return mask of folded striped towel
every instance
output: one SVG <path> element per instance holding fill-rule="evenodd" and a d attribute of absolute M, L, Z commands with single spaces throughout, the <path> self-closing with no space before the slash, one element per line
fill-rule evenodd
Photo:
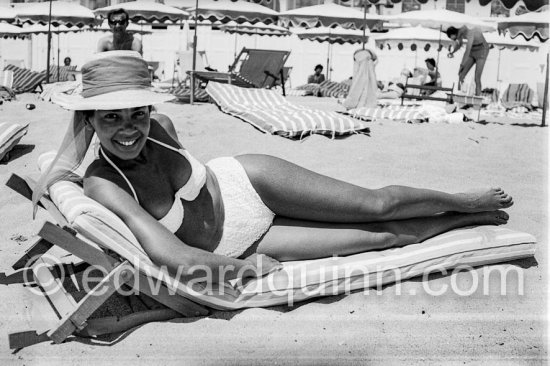
<path fill-rule="evenodd" d="M 532 89 L 525 83 L 520 84 L 510 84 L 503 94 L 501 100 L 503 106 L 507 109 L 509 109 L 520 106 L 524 106 L 530 108 L 534 97 L 534 93 Z"/>
<path fill-rule="evenodd" d="M 307 107 L 293 104 L 289 102 L 281 95 L 273 90 L 261 89 L 242 88 L 232 85 L 209 82 L 206 90 L 223 112 L 230 114 L 249 123 L 264 133 L 269 133 L 293 139 L 300 139 L 311 134 L 321 134 L 333 137 L 359 133 L 368 134 L 369 128 L 363 123 L 338 113 L 311 109 Z"/>
<path fill-rule="evenodd" d="M 21 125 L 14 123 L 0 123 L 0 162 L 4 159 L 12 148 L 20 141 L 23 136 L 27 133 L 28 125 L 21 126 Z"/>
<path fill-rule="evenodd" d="M 341 83 L 330 81 L 323 81 L 319 86 L 318 96 L 325 97 L 342 98 L 346 98 L 349 92 L 350 85 L 346 83 Z"/>
<path fill-rule="evenodd" d="M 384 107 L 363 107 L 349 110 L 347 114 L 360 119 L 370 121 L 378 119 L 387 119 L 409 123 L 427 122 L 430 116 L 428 112 L 422 107 L 411 105 L 406 105 L 402 106 L 398 105 L 389 105 Z"/>
<path fill-rule="evenodd" d="M 13 78 L 13 82 L 12 89 L 17 93 L 34 92 L 39 85 L 45 80 L 45 71 L 39 72 L 32 71 L 28 69 L 20 68 L 16 66 L 12 65 L 7 65 L 4 70 L 10 70 L 14 72 Z"/>
<path fill-rule="evenodd" d="M 190 102 L 191 91 L 189 87 L 181 85 L 177 87 L 171 92 L 179 102 Z M 209 98 L 208 94 L 205 89 L 199 88 L 195 88 L 194 101 L 199 102 L 208 102 Z"/>

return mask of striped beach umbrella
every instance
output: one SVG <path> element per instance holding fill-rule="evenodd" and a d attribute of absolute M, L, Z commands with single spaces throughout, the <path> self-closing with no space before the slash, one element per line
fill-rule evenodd
<path fill-rule="evenodd" d="M 131 21 L 137 23 L 166 23 L 164 22 L 178 23 L 189 18 L 189 13 L 180 9 L 159 3 L 147 1 L 132 1 L 100 8 L 95 10 L 94 13 L 102 18 L 106 18 L 108 13 L 113 10 L 120 9 L 124 9 L 128 14 Z"/>

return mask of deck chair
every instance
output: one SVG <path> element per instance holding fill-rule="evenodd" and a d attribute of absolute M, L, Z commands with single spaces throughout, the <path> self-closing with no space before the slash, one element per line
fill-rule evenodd
<path fill-rule="evenodd" d="M 240 87 L 257 88 L 270 88 L 276 85 L 278 80 L 284 80 L 283 72 L 283 68 L 290 54 L 290 51 L 255 49 L 243 48 L 237 57 L 227 73 L 222 72 L 202 71 L 195 71 L 188 72 L 192 78 L 195 78 L 205 83 L 212 81 L 220 83 L 229 83 Z M 284 82 L 283 85 L 283 95 L 285 95 Z"/>
<path fill-rule="evenodd" d="M 1 73 L 0 74 L 0 86 L 2 86 L 6 87 L 10 89 L 13 87 L 13 71 L 11 70 L 5 70 Z"/>
<path fill-rule="evenodd" d="M 75 72 L 77 67 L 76 65 L 71 66 L 67 66 L 63 65 L 64 66 L 50 65 L 50 72 L 49 79 L 50 83 L 58 82 L 73 81 L 76 79 L 73 76 L 73 72 Z"/>
<path fill-rule="evenodd" d="M 72 334 L 91 336 L 122 330 L 151 320 L 164 320 L 170 316 L 199 316 L 208 314 L 208 309 L 231 310 L 254 307 L 265 307 L 283 304 L 291 305 L 309 298 L 347 293 L 354 290 L 377 286 L 436 271 L 467 265 L 475 266 L 533 256 L 535 249 L 535 238 L 531 235 L 504 228 L 487 226 L 452 231 L 414 245 L 341 257 L 283 263 L 283 269 L 260 278 L 256 278 L 224 284 L 221 288 L 206 287 L 204 283 L 178 281 L 151 261 L 130 231 L 118 217 L 98 203 L 83 195 L 83 190 L 79 183 L 63 181 L 53 184 L 48 195 L 41 198 L 40 205 L 52 215 L 57 225 L 47 222 L 39 232 L 39 238 L 13 266 L 13 272 L 0 274 L 0 284 L 33 283 L 42 289 L 56 310 L 58 321 L 56 326 L 42 333 L 30 331 L 10 335 L 10 348 L 14 349 L 49 340 L 59 344 Z M 78 303 L 65 291 L 61 279 L 54 278 L 60 269 L 46 263 L 42 256 L 54 246 L 62 248 L 86 263 L 106 269 L 105 276 Z M 90 315 L 112 294 L 125 285 L 159 301 L 171 310 L 147 312 L 124 319 L 89 319 Z M 12 175 L 6 185 L 28 198 L 32 195 L 33 180 Z M 41 155 L 39 164 L 44 170 L 54 158 L 55 151 Z M 57 291 L 52 291 L 48 286 L 57 285 Z M 80 170 L 75 172 L 75 178 L 82 174 Z"/>
<path fill-rule="evenodd" d="M 9 153 L 19 142 L 23 136 L 27 133 L 28 129 L 28 124 L 23 126 L 15 123 L 0 123 L 0 162 L 4 161 L 9 160 Z"/>
<path fill-rule="evenodd" d="M 16 66 L 12 65 L 7 65 L 4 70 L 9 70 L 13 71 L 13 90 L 17 93 L 33 92 L 39 89 L 42 91 L 42 83 L 44 82 L 46 71 L 38 72 L 32 71 L 28 69 L 20 68 Z"/>
<path fill-rule="evenodd" d="M 454 102 L 454 82 L 451 87 L 442 87 L 425 85 L 415 84 L 411 84 L 408 77 L 405 84 L 405 92 L 401 96 L 401 105 L 403 105 L 405 99 L 420 100 L 443 101 L 443 102 L 452 103 Z M 445 93 L 447 97 L 440 97 L 429 95 L 423 95 L 422 91 L 426 91 L 431 92 L 441 91 Z"/>

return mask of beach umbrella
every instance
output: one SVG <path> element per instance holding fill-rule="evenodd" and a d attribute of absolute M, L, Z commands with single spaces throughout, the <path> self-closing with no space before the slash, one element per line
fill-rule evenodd
<path fill-rule="evenodd" d="M 37 23 L 44 24 L 48 24 L 51 17 L 51 24 L 56 27 L 60 25 L 75 26 L 79 27 L 96 25 L 96 20 L 94 14 L 89 8 L 73 3 L 62 1 L 46 1 L 48 2 L 18 4 L 14 9 L 16 13 L 16 19 L 20 24 L 28 23 L 32 24 Z M 50 12 L 51 5 L 51 14 Z"/>
<path fill-rule="evenodd" d="M 135 23 L 145 23 L 149 24 L 157 22 L 162 23 L 168 22 L 177 23 L 189 18 L 189 13 L 180 9 L 159 3 L 147 1 L 132 1 L 95 9 L 94 13 L 102 18 L 106 18 L 108 13 L 113 10 L 119 9 L 123 9 L 128 13 L 130 20 Z"/>
<path fill-rule="evenodd" d="M 536 12 L 521 14 L 523 15 L 500 19 L 497 22 L 498 32 L 503 33 L 508 32 L 513 39 L 520 35 L 525 39 L 530 40 L 535 37 L 538 37 L 544 43 L 549 37 L 549 30 L 550 12 L 546 11 L 535 13 Z"/>
<path fill-rule="evenodd" d="M 327 50 L 327 80 L 329 80 L 331 68 L 330 63 L 332 52 L 332 45 L 335 44 L 345 44 L 343 43 L 356 44 L 365 43 L 367 38 L 363 30 L 353 29 L 339 28 L 317 27 L 319 28 L 314 28 L 302 30 L 298 30 L 294 32 L 298 37 L 299 39 L 304 40 L 306 39 L 311 41 L 324 42 L 328 43 Z"/>
<path fill-rule="evenodd" d="M 543 42 L 547 41 L 549 37 L 549 18 L 550 12 L 546 11 L 545 12 L 533 13 L 529 13 L 497 21 L 498 31 L 502 33 L 509 32 L 511 37 L 514 38 L 520 36 L 528 40 L 538 37 Z M 549 66 L 550 56 L 547 52 L 546 59 L 546 65 L 545 82 L 543 102 L 542 122 L 541 126 L 545 126 L 546 113 L 548 101 Z"/>
<path fill-rule="evenodd" d="M 292 34 L 288 29 L 283 27 L 272 24 L 268 24 L 268 25 L 261 23 L 252 24 L 248 23 L 239 24 L 233 21 L 227 24 L 226 24 L 219 27 L 223 32 L 231 34 L 235 34 L 234 56 L 236 59 L 237 41 L 238 35 L 245 35 L 254 36 L 256 41 L 258 36 L 281 37 L 288 36 Z"/>
<path fill-rule="evenodd" d="M 290 26 L 307 28 L 320 27 L 338 27 L 357 29 L 363 29 L 366 25 L 369 29 L 382 28 L 382 21 L 387 18 L 378 15 L 368 14 L 364 11 L 349 7 L 335 4 L 331 2 L 319 5 L 303 7 L 280 13 L 280 21 L 283 26 L 290 27 Z"/>
<path fill-rule="evenodd" d="M 391 23 L 414 26 L 420 25 L 427 28 L 434 28 L 444 31 L 451 26 L 459 28 L 465 25 L 470 28 L 477 27 L 481 29 L 481 31 L 492 31 L 496 29 L 495 25 L 481 20 L 475 17 L 471 16 L 465 14 L 444 9 L 437 9 L 435 10 L 422 10 L 405 12 L 400 14 L 388 16 L 387 21 Z"/>
<path fill-rule="evenodd" d="M 49 82 L 50 53 L 51 43 L 51 25 L 57 26 L 62 25 L 82 27 L 85 26 L 92 26 L 96 24 L 95 16 L 91 10 L 78 4 L 61 1 L 54 1 L 50 0 L 49 2 L 20 4 L 15 8 L 16 14 L 16 20 L 21 23 L 31 23 L 48 24 L 49 29 L 47 37 L 47 56 L 46 83 Z"/>
<path fill-rule="evenodd" d="M 7 22 L 11 23 L 11 22 L 15 21 L 16 16 L 16 12 L 11 8 L 4 7 L 0 7 L 0 22 Z"/>
<path fill-rule="evenodd" d="M 194 6 L 187 9 L 195 20 L 208 20 L 212 22 L 219 22 L 224 24 L 233 21 L 240 24 L 245 22 L 253 24 L 257 23 L 272 24 L 276 24 L 279 14 L 278 12 L 262 5 L 242 0 L 240 1 L 223 1 L 201 0 L 196 2 Z"/>

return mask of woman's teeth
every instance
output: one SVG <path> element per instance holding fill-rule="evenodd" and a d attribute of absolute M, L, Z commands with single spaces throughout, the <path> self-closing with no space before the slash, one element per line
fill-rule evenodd
<path fill-rule="evenodd" d="M 137 140 L 138 139 L 133 139 L 135 140 L 123 141 L 115 141 L 118 143 L 124 146 L 130 146 L 134 144 Z"/>

